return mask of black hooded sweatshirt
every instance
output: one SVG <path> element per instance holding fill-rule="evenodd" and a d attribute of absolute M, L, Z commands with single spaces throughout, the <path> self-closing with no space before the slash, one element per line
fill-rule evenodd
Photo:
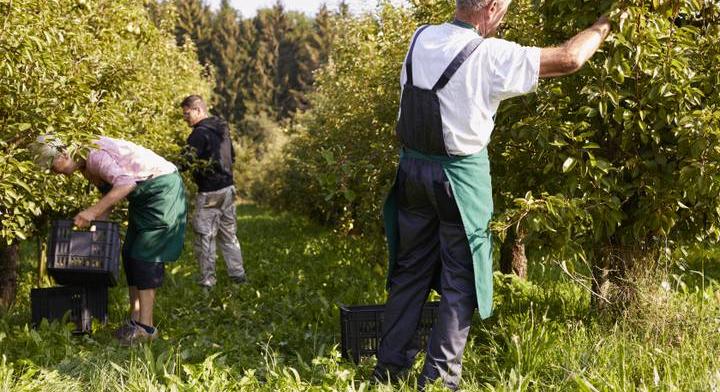
<path fill-rule="evenodd" d="M 193 176 L 200 192 L 210 192 L 234 185 L 232 166 L 234 159 L 234 150 L 231 142 L 227 123 L 221 117 L 212 116 L 198 122 L 193 126 L 193 130 L 187 140 L 187 146 L 185 152 L 186 159 L 197 165 L 193 172 Z"/>

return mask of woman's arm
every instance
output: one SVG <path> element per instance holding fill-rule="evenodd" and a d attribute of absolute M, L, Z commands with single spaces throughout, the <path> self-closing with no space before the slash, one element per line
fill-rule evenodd
<path fill-rule="evenodd" d="M 110 209 L 129 194 L 136 188 L 136 184 L 115 185 L 98 203 L 79 213 L 75 216 L 74 221 L 75 226 L 81 228 L 89 226 L 91 221 L 96 220 L 101 215 L 107 212 L 109 213 Z"/>

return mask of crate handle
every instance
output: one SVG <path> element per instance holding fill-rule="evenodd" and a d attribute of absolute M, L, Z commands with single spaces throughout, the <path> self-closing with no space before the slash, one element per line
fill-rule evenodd
<path fill-rule="evenodd" d="M 92 232 L 96 232 L 97 230 L 97 228 L 95 224 L 91 224 L 87 230 L 87 231 Z M 73 225 L 73 231 L 81 231 L 77 226 Z"/>

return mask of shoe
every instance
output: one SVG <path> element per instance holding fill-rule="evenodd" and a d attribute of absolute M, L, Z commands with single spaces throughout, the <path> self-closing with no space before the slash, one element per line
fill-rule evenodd
<path fill-rule="evenodd" d="M 378 362 L 374 368 L 372 377 L 375 382 L 382 384 L 395 384 L 402 379 L 406 378 L 408 374 L 410 368 L 406 367 L 402 367 L 386 363 Z"/>
<path fill-rule="evenodd" d="M 120 345 L 124 346 L 128 346 L 139 343 L 146 343 L 156 339 L 158 336 L 158 328 L 153 328 L 153 333 L 148 333 L 144 328 L 138 325 L 135 325 L 133 330 L 129 333 L 125 335 L 118 339 Z"/>
<path fill-rule="evenodd" d="M 113 336 L 117 339 L 121 339 L 125 336 L 131 333 L 137 326 L 134 320 L 130 319 L 124 322 L 113 334 Z"/>
<path fill-rule="evenodd" d="M 247 280 L 246 275 L 242 275 L 238 276 L 234 276 L 230 278 L 233 283 L 238 285 L 247 283 Z"/>

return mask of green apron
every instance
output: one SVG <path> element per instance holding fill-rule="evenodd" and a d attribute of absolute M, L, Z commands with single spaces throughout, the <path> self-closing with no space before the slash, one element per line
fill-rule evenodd
<path fill-rule="evenodd" d="M 472 255 L 475 287 L 480 317 L 484 319 L 489 317 L 492 312 L 493 278 L 492 267 L 492 243 L 491 234 L 488 226 L 493 212 L 492 189 L 487 149 L 469 156 L 459 157 L 428 155 L 405 148 L 399 159 L 420 159 L 441 163 L 444 171 L 451 184 L 453 194 L 459 209 Z M 397 184 L 394 183 L 386 200 L 383 211 L 385 229 L 389 253 L 388 288 L 397 256 L 398 227 L 397 229 L 398 214 L 396 200 Z"/>
<path fill-rule="evenodd" d="M 128 228 L 123 247 L 123 254 L 137 260 L 151 262 L 169 262 L 176 261 L 179 257 L 183 248 L 186 222 L 187 210 L 184 185 L 179 174 L 176 172 L 140 182 L 137 186 L 128 196 L 129 204 L 129 219 Z"/>

